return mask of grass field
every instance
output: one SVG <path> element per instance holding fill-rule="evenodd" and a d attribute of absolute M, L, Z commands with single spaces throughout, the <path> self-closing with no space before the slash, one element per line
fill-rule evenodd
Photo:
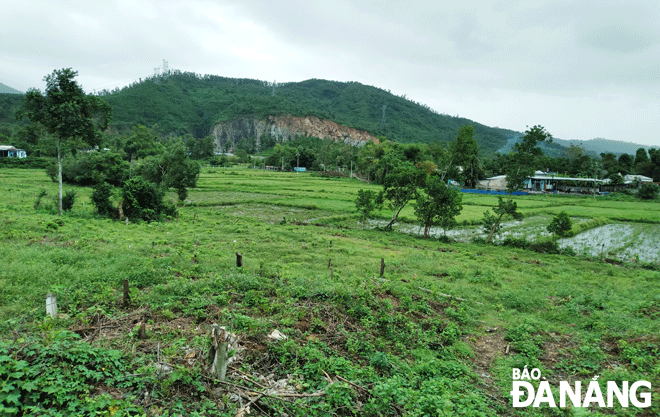
<path fill-rule="evenodd" d="M 248 403 L 255 415 L 574 415 L 658 415 L 660 411 L 660 361 L 658 357 L 660 305 L 660 273 L 648 257 L 636 262 L 606 262 L 599 252 L 576 251 L 579 256 L 547 255 L 509 247 L 464 243 L 445 243 L 405 233 L 362 229 L 355 214 L 354 200 L 359 188 L 380 189 L 362 182 L 239 168 L 204 168 L 198 186 L 179 210 L 179 218 L 160 223 L 123 223 L 97 217 L 90 204 L 91 189 L 73 187 L 78 195 L 73 210 L 61 219 L 54 214 L 47 196 L 37 210 L 33 206 L 41 188 L 54 197 L 57 186 L 40 170 L 0 169 L 0 199 L 2 263 L 0 270 L 0 382 L 0 413 L 135 415 L 236 415 Z M 650 408 L 511 408 L 511 371 L 526 366 L 538 369 L 556 387 L 563 379 L 588 381 L 598 374 L 601 381 L 651 381 L 653 394 Z M 650 255 L 657 247 L 660 205 L 617 197 L 538 196 L 516 197 L 531 236 L 562 209 L 583 222 L 595 219 L 629 232 Z M 208 334 L 212 323 L 226 326 L 240 338 L 225 383 L 207 374 Z M 467 194 L 459 222 L 476 223 L 497 201 L 497 197 Z M 48 292 L 57 295 L 60 318 L 46 318 L 44 303 Z M 131 285 L 131 304 L 126 308 L 121 304 L 124 279 Z M 635 250 L 631 239 L 623 240 L 613 254 Z M 288 337 L 279 341 L 266 337 L 276 329 Z M 414 221 L 412 206 L 403 211 L 404 220 Z M 146 339 L 137 338 L 139 325 L 145 324 Z M 236 252 L 242 253 L 243 268 L 236 267 Z M 385 274 L 380 278 L 381 257 L 385 262 Z M 376 220 L 390 217 L 384 208 Z"/>

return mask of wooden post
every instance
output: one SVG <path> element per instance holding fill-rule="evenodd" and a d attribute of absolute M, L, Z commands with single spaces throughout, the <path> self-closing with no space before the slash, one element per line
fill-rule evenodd
<path fill-rule="evenodd" d="M 57 316 L 57 307 L 56 296 L 52 293 L 48 293 L 46 301 L 46 311 L 48 315 L 52 318 L 56 318 Z"/>
<path fill-rule="evenodd" d="M 123 306 L 124 308 L 128 308 L 130 301 L 129 284 L 127 279 L 125 279 L 123 285 Z"/>
<path fill-rule="evenodd" d="M 334 278 L 334 268 L 332 265 L 330 268 L 330 277 L 332 281 Z"/>
<path fill-rule="evenodd" d="M 138 339 L 143 340 L 147 338 L 146 331 L 146 324 L 143 322 L 140 326 L 138 330 Z"/>
<path fill-rule="evenodd" d="M 385 269 L 385 263 L 384 258 L 381 258 L 380 275 L 380 277 L 383 277 Z"/>
<path fill-rule="evenodd" d="M 237 252 L 236 255 L 236 266 L 238 267 L 242 267 L 242 254 L 239 252 Z"/>
<path fill-rule="evenodd" d="M 331 259 L 329 259 L 328 262 L 328 268 L 331 267 Z"/>
<path fill-rule="evenodd" d="M 129 223 L 129 219 L 127 216 L 125 219 L 125 224 L 127 227 Z"/>
<path fill-rule="evenodd" d="M 212 375 L 218 375 L 220 380 L 224 380 L 226 376 L 226 372 L 228 364 L 229 356 L 228 358 L 229 345 L 233 340 L 232 334 L 228 332 L 224 326 L 220 327 L 216 324 L 213 324 L 211 330 L 211 346 L 209 354 L 209 360 L 212 362 L 209 371 Z"/>

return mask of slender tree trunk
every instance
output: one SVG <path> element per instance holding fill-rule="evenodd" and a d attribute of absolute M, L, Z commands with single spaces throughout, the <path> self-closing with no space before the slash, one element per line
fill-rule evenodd
<path fill-rule="evenodd" d="M 506 209 L 504 212 L 500 214 L 496 223 L 494 224 L 492 229 L 487 239 L 486 243 L 489 243 L 492 237 L 499 226 L 500 223 L 502 218 L 506 212 Z M 511 194 L 510 192 L 507 201 L 507 208 L 511 202 Z"/>
<path fill-rule="evenodd" d="M 391 229 L 391 228 L 393 224 L 397 219 L 401 210 L 405 207 L 405 204 L 402 206 L 397 210 L 395 209 L 393 216 L 389 223 L 385 226 L 385 229 Z"/>
<path fill-rule="evenodd" d="M 63 216 L 62 207 L 63 188 L 62 179 L 62 161 L 60 145 L 60 141 L 58 141 L 57 148 L 58 170 L 58 212 L 59 216 Z"/>
<path fill-rule="evenodd" d="M 503 216 L 503 214 L 500 214 L 496 223 L 494 224 L 488 237 L 486 243 L 489 243 L 491 239 L 498 227 L 500 223 Z"/>

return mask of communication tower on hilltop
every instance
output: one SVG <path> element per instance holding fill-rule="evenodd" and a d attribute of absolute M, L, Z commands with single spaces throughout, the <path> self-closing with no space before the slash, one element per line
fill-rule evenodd
<path fill-rule="evenodd" d="M 170 69 L 169 71 L 168 61 L 164 59 L 163 62 L 162 67 L 155 67 L 154 70 L 154 77 L 159 77 L 157 76 L 161 75 L 165 77 L 169 75 L 170 75 Z"/>

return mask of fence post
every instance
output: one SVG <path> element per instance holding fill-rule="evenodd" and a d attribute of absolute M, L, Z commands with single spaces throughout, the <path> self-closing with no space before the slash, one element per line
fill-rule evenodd
<path fill-rule="evenodd" d="M 57 305 L 56 298 L 55 294 L 51 293 L 48 293 L 46 301 L 46 311 L 48 315 L 52 318 L 56 318 L 57 316 Z"/>
<path fill-rule="evenodd" d="M 123 307 L 126 308 L 129 306 L 130 302 L 129 284 L 127 279 L 125 279 L 123 285 Z"/>

